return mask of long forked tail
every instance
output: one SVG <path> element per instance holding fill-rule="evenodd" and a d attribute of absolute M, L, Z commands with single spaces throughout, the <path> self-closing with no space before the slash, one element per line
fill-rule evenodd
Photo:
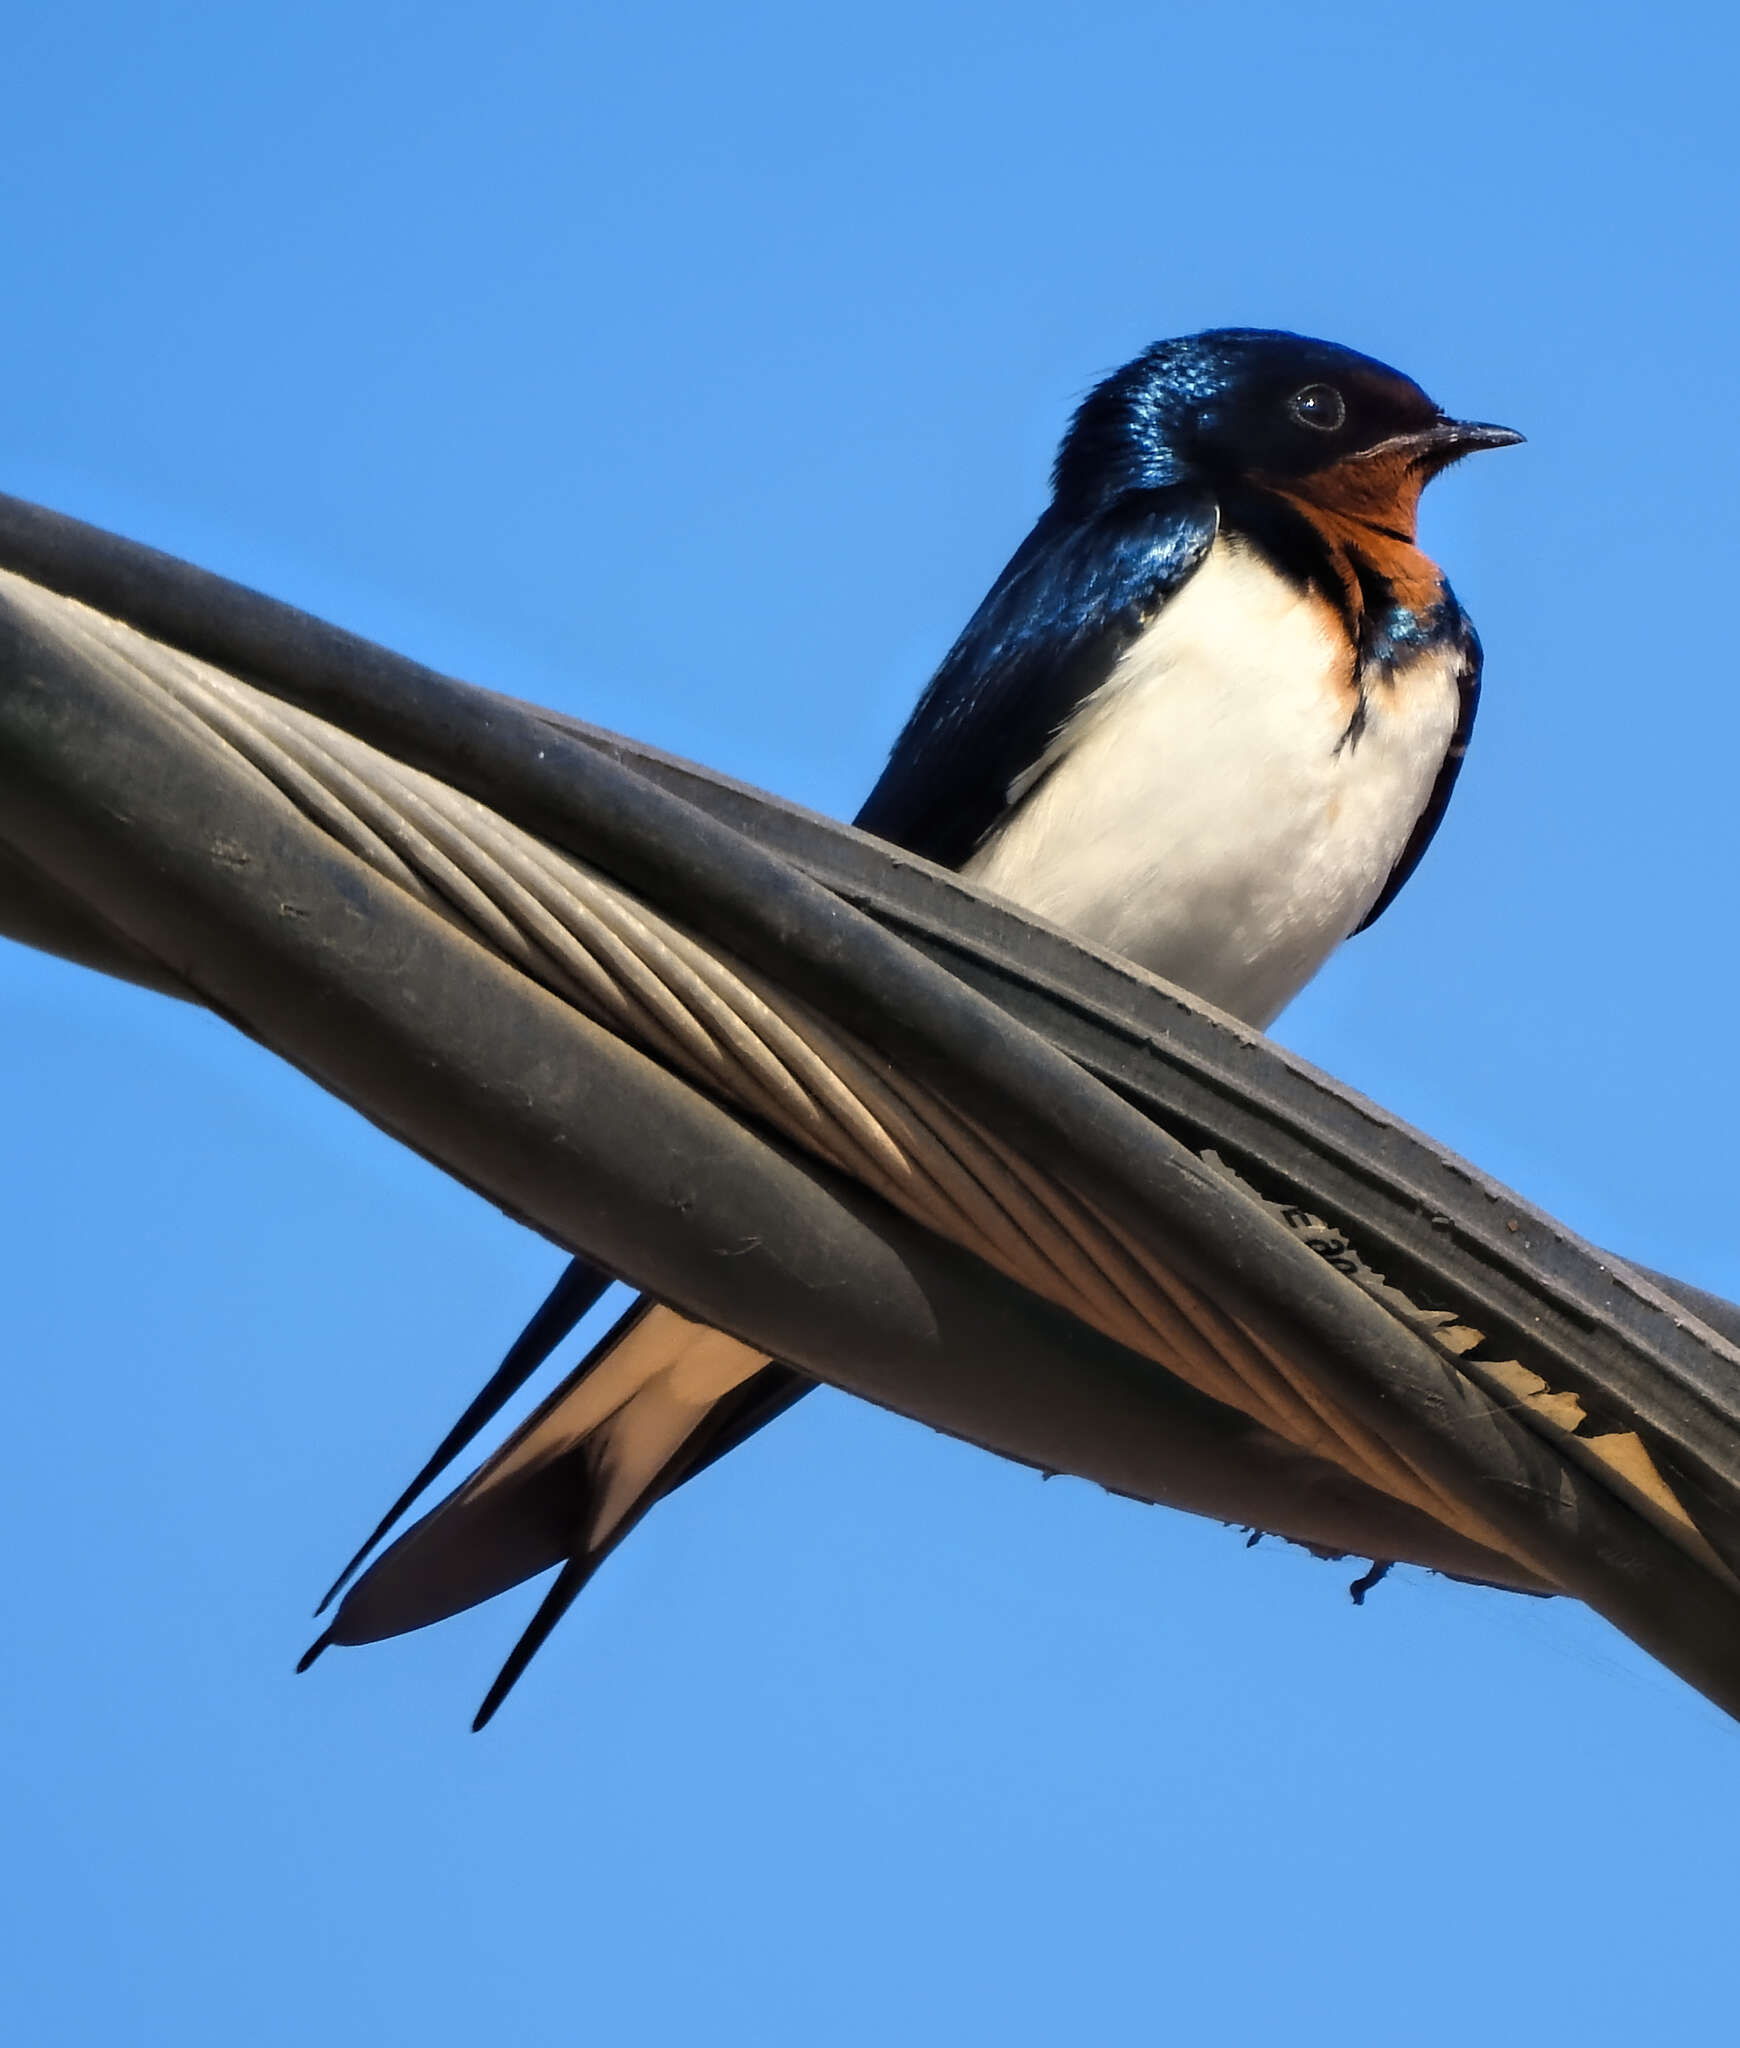
<path fill-rule="evenodd" d="M 572 1373 L 475 1473 L 394 1542 L 349 1590 L 328 1629 L 302 1660 L 303 1669 L 328 1645 L 359 1645 L 432 1624 L 559 1564 L 563 1567 L 486 1697 L 473 1726 L 483 1727 L 600 1562 L 661 1498 L 731 1449 L 809 1389 L 811 1381 L 736 1340 L 644 1299 L 637 1302 Z"/>

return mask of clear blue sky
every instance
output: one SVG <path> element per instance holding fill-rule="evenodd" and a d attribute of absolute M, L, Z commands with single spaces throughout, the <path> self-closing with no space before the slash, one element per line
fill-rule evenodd
<path fill-rule="evenodd" d="M 1235 321 L 1314 330 L 1400 363 L 1453 409 L 1522 426 L 1531 443 L 1433 487 L 1426 531 L 1486 638 L 1488 695 L 1464 785 L 1422 875 L 1281 1023 L 1288 1042 L 1613 1246 L 1737 1295 L 1734 1062 L 1736 285 L 1733 15 L 1684 5 L 917 5 L 177 5 L 66 0 L 10 12 L 0 156 L 0 486 L 188 555 L 464 676 L 558 704 L 831 810 L 850 811 L 919 685 L 1039 507 L 1051 442 L 1084 386 L 1152 337 Z M 1016 1470 L 834 1395 L 818 1397 L 657 1515 L 608 1569 L 485 1738 L 466 1722 L 528 1599 L 291 1679 L 313 1597 L 552 1279 L 561 1259 L 209 1018 L 7 947 L 0 950 L 0 1243 L 6 1436 L 0 2004 L 19 2043 L 837 2043 L 1628 2043 L 1730 2031 L 1740 1733 L 1588 1615 L 1397 1574 L 1355 1612 L 1343 1568 Z"/>

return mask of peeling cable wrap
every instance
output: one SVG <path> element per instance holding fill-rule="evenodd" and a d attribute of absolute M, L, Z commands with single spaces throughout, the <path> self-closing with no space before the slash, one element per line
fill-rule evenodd
<path fill-rule="evenodd" d="M 695 1325 L 696 1358 L 723 1380 L 767 1357 L 1007 1457 L 1342 1555 L 1408 1559 L 1482 1582 L 1578 1596 L 1737 1717 L 1740 1693 L 1740 1308 L 1601 1252 L 1443 1147 L 1234 1020 L 905 853 L 625 737 L 462 683 L 184 562 L 0 495 L 0 933 L 214 1009 L 462 1183 Z M 468 1523 L 473 1598 L 571 1556 L 573 1504 L 558 1461 L 511 1513 Z"/>
<path fill-rule="evenodd" d="M 673 922 L 610 877 L 528 832 L 474 798 L 291 703 L 18 576 L 0 572 L 0 590 L 24 614 L 130 689 L 149 695 L 204 742 L 227 746 L 349 853 L 518 971 L 661 1064 L 864 1186 L 910 1219 L 1280 1437 L 1466 1537 L 1538 1570 L 1491 1521 L 1333 1397 L 1285 1349 L 1183 1277 L 1158 1233 L 1133 1231 L 1071 1185 L 789 991 Z M 1634 1434 L 1624 1446 L 1576 1434 L 1582 1415 L 1519 1362 L 1476 1360 L 1481 1334 L 1448 1311 L 1424 1311 L 1374 1273 L 1320 1220 L 1284 1221 L 1435 1348 L 1449 1401 L 1514 1412 L 1567 1459 L 1714 1574 L 1729 1573 Z M 1264 1199 L 1211 1152 L 1206 1159 L 1255 1203 Z"/>

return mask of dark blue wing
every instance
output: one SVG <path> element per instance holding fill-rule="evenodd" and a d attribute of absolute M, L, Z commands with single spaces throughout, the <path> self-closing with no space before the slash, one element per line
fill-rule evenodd
<path fill-rule="evenodd" d="M 1391 904 L 1417 868 L 1444 816 L 1468 747 L 1479 702 L 1483 660 L 1481 644 L 1471 624 L 1457 607 L 1451 629 L 1460 644 L 1461 662 L 1457 678 L 1460 714 L 1433 790 L 1379 896 L 1357 931 L 1367 930 Z"/>
<path fill-rule="evenodd" d="M 1010 786 L 1035 762 L 1078 706 L 1099 686 L 1167 597 L 1187 579 L 1211 546 L 1218 522 L 1214 500 L 1198 489 L 1179 486 L 1126 495 L 1095 512 L 1048 510 L 1002 573 L 925 690 L 856 822 L 862 828 L 944 866 L 961 865 L 1009 807 Z"/>
<path fill-rule="evenodd" d="M 1010 784 L 1035 762 L 1078 704 L 1105 681 L 1120 655 L 1205 555 L 1217 529 L 1216 505 L 1200 493 L 1170 488 L 1126 497 L 1098 513 L 1048 511 L 1006 568 L 921 698 L 858 822 L 867 829 L 942 864 L 959 865 L 1006 810 Z M 654 1503 L 808 1390 L 808 1381 L 781 1365 L 758 1370 L 716 1406 L 699 1430 L 688 1407 L 669 1412 L 656 1374 L 637 1387 L 622 1408 L 588 1438 L 595 1455 L 609 1458 L 612 1429 L 630 1408 L 642 1433 L 667 1430 L 669 1453 L 619 1526 L 623 1533 Z M 340 1587 L 409 1502 L 508 1395 L 596 1296 L 598 1274 L 577 1260 L 489 1385 L 338 1582 Z M 486 1720 L 589 1576 L 597 1554 L 572 1555 L 483 1705 L 478 1724 Z M 391 1583 L 379 1561 L 352 1589 L 335 1625 L 305 1654 L 302 1669 Z M 583 1372 L 609 1358 L 645 1312 L 643 1300 L 598 1345 Z M 448 1586 L 453 1610 L 477 1597 L 475 1575 L 447 1578 L 445 1564 L 429 1584 Z M 399 1541 L 403 1547 L 440 1523 L 428 1516 Z M 538 1503 L 523 1498 L 520 1511 L 531 1528 Z M 571 1506 L 579 1527 L 585 1524 L 583 1491 Z"/>

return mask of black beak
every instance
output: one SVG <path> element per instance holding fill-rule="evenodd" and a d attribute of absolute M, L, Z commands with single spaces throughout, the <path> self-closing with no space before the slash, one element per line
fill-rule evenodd
<path fill-rule="evenodd" d="M 1359 453 L 1354 459 L 1369 459 L 1403 455 L 1429 476 L 1434 475 L 1467 454 L 1481 450 L 1506 447 L 1522 443 L 1526 437 L 1514 429 L 1487 423 L 1442 419 L 1421 430 L 1391 437 Z"/>
<path fill-rule="evenodd" d="M 1449 446 L 1458 455 L 1479 450 L 1506 447 L 1523 443 L 1526 437 L 1519 431 L 1495 424 L 1463 421 L 1447 421 L 1434 430 L 1441 446 Z"/>
<path fill-rule="evenodd" d="M 1401 438 L 1414 452 L 1415 459 L 1433 475 L 1469 453 L 1517 445 L 1525 441 L 1525 436 L 1516 430 L 1495 424 L 1445 419 L 1417 434 Z"/>

